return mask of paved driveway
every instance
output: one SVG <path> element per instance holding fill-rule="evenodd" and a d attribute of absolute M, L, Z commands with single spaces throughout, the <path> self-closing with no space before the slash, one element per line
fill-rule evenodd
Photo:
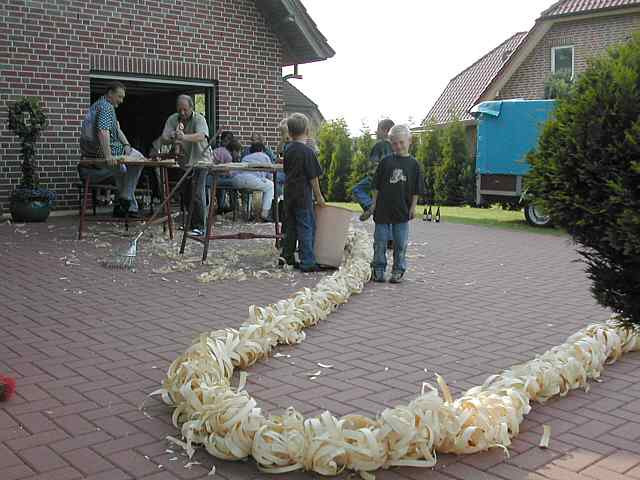
<path fill-rule="evenodd" d="M 0 225 L 0 372 L 18 377 L 18 395 L 0 408 L 0 479 L 175 479 L 204 478 L 215 461 L 219 478 L 274 478 L 259 472 L 253 462 L 225 463 L 198 452 L 193 466 L 163 439 L 176 431 L 170 424 L 168 409 L 152 398 L 139 410 L 148 393 L 157 388 L 169 363 L 202 331 L 238 325 L 245 319 L 248 305 L 274 302 L 317 280 L 315 275 L 301 275 L 203 284 L 196 281 L 196 272 L 153 274 L 154 258 L 135 273 L 106 271 L 95 260 L 108 251 L 99 232 L 77 243 L 71 219 L 54 219 L 44 225 Z M 567 238 L 462 225 L 414 223 L 411 239 L 408 279 L 402 286 L 372 285 L 313 330 L 302 345 L 278 350 L 288 355 L 251 368 L 248 389 L 268 412 L 292 405 L 309 416 L 327 409 L 338 415 L 359 412 L 370 415 L 416 396 L 423 381 L 433 382 L 435 371 L 443 375 L 456 394 L 483 381 L 486 377 L 560 343 L 589 322 L 606 320 L 608 312 L 594 304 L 582 266 Z M 543 406 L 535 405 L 506 459 L 500 450 L 465 457 L 441 456 L 435 470 L 403 468 L 380 473 L 381 479 L 640 479 L 640 354 L 634 353 L 606 369 L 603 383 L 594 383 L 589 393 L 576 392 Z M 551 449 L 538 449 L 542 423 L 552 425 Z M 224 248 L 245 249 L 250 243 L 226 244 Z M 312 478 L 307 474 L 298 473 L 275 478 Z M 323 372 L 313 381 L 305 374 L 319 369 Z M 320 369 L 316 363 L 332 363 L 333 369 Z M 122 247 L 124 240 L 108 239 L 110 244 Z M 220 242 L 213 247 L 213 258 L 222 246 Z"/>

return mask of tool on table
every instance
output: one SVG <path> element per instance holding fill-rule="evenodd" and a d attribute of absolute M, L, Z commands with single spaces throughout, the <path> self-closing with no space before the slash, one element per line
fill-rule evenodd
<path fill-rule="evenodd" d="M 190 164 L 178 182 L 164 200 L 158 209 L 152 216 L 149 221 L 144 222 L 142 230 L 130 242 L 126 251 L 122 253 L 116 254 L 111 257 L 106 259 L 101 262 L 104 267 L 114 269 L 121 269 L 132 270 L 135 268 L 137 253 L 137 243 L 142 236 L 155 222 L 171 199 L 180 188 L 185 181 L 191 174 L 195 166 Z M 220 128 L 203 149 L 201 153 L 204 153 L 213 144 L 221 129 Z"/>
<path fill-rule="evenodd" d="M 182 145 L 179 141 L 175 141 L 174 148 L 174 150 L 176 157 L 180 157 L 182 154 Z M 181 132 L 179 133 L 184 133 L 184 124 L 181 122 L 179 122 L 176 129 L 176 133 Z"/>

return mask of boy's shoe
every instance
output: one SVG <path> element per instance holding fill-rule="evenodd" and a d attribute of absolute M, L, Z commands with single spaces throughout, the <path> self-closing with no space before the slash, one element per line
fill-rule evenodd
<path fill-rule="evenodd" d="M 370 208 L 366 210 L 360 215 L 359 220 L 363 222 L 369 219 L 373 214 L 374 213 L 372 209 Z"/>
<path fill-rule="evenodd" d="M 127 199 L 118 198 L 114 203 L 113 213 L 113 217 L 119 218 L 123 218 L 126 216 L 130 206 L 130 201 Z"/>
<path fill-rule="evenodd" d="M 300 271 L 304 273 L 312 273 L 319 272 L 321 271 L 318 265 L 314 264 L 314 265 L 307 267 L 300 266 Z"/>
<path fill-rule="evenodd" d="M 205 232 L 202 230 L 197 228 L 193 228 L 189 233 L 190 234 L 188 235 L 200 237 L 198 236 L 204 236 Z"/>
<path fill-rule="evenodd" d="M 385 277 L 383 272 L 378 272 L 374 271 L 372 276 L 372 280 L 377 283 L 385 283 L 386 281 Z"/>
<path fill-rule="evenodd" d="M 288 261 L 283 258 L 280 258 L 278 262 L 278 264 L 280 267 L 284 267 L 286 265 L 292 266 L 294 269 L 298 269 L 301 267 L 300 266 L 299 262 L 295 261 Z"/>
<path fill-rule="evenodd" d="M 402 282 L 404 273 L 400 272 L 393 272 L 390 281 L 390 283 L 397 284 L 403 283 Z"/>

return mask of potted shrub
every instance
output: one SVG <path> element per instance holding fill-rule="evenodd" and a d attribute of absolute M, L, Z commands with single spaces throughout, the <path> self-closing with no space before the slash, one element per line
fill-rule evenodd
<path fill-rule="evenodd" d="M 39 188 L 39 182 L 36 169 L 35 154 L 35 144 L 47 122 L 40 100 L 34 97 L 22 97 L 9 106 L 9 113 L 8 117 L 9 127 L 21 140 L 22 167 L 22 180 L 10 196 L 10 209 L 14 222 L 42 222 L 48 218 L 52 204 L 55 198 L 55 194 L 47 189 Z"/>

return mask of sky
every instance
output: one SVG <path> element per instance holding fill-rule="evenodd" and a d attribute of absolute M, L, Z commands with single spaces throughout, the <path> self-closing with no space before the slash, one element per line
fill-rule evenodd
<path fill-rule="evenodd" d="M 346 120 L 353 135 L 357 135 L 365 123 L 374 131 L 379 118 L 390 117 L 397 123 L 419 124 L 445 87 L 449 80 L 515 33 L 529 30 L 542 11 L 554 4 L 553 0 L 301 0 L 337 55 L 328 60 L 299 66 L 299 72 L 305 78 L 291 82 L 316 103 L 327 120 L 343 117 Z M 290 73 L 291 67 L 283 72 Z"/>

